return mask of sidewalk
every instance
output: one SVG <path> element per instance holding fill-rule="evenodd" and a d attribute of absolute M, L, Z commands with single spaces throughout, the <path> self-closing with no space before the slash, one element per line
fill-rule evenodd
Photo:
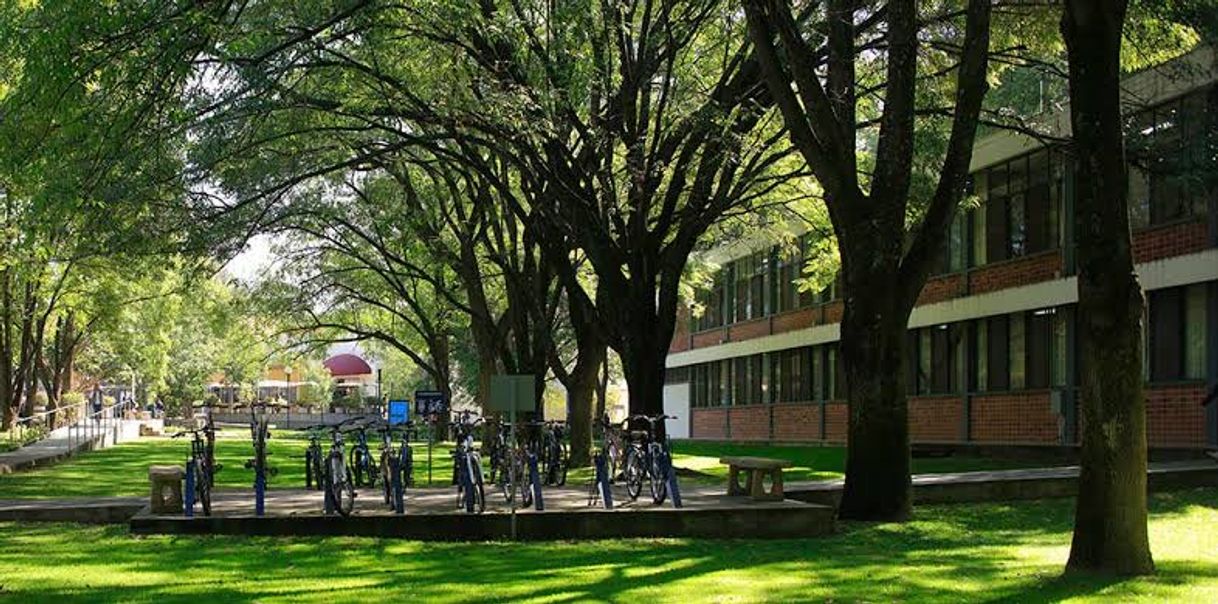
<path fill-rule="evenodd" d="M 48 437 L 11 452 L 0 453 L 0 474 L 11 473 L 57 462 L 79 451 L 103 448 L 139 438 L 139 428 L 142 423 L 150 423 L 149 420 L 125 420 L 118 420 L 86 438 L 78 431 L 73 439 L 69 437 L 68 427 L 64 427 L 54 430 Z"/>

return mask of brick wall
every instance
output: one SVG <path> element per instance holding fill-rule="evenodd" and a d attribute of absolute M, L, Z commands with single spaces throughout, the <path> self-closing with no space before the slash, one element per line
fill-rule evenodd
<path fill-rule="evenodd" d="M 828 303 L 822 306 L 823 317 L 822 324 L 827 324 L 838 323 L 841 321 L 844 309 L 844 303 L 839 300 Z"/>
<path fill-rule="evenodd" d="M 770 436 L 770 408 L 764 405 L 734 406 L 729 409 L 730 422 L 730 435 L 732 440 L 768 440 Z"/>
<path fill-rule="evenodd" d="M 727 437 L 727 410 L 722 408 L 700 408 L 691 410 L 691 437 L 706 439 L 723 439 Z"/>
<path fill-rule="evenodd" d="M 729 328 L 729 341 L 737 341 L 760 337 L 770 334 L 770 321 L 768 317 L 765 317 L 731 325 Z"/>
<path fill-rule="evenodd" d="M 1056 279 L 1061 276 L 1062 266 L 1061 253 L 1056 249 L 977 268 L 969 274 L 969 290 L 973 295 Z"/>
<path fill-rule="evenodd" d="M 1133 236 L 1133 252 L 1136 262 L 1141 263 L 1202 251 L 1208 247 L 1208 227 L 1204 219 L 1147 228 L 1135 232 Z"/>
<path fill-rule="evenodd" d="M 815 318 L 815 313 L 813 307 L 808 307 L 795 310 L 783 312 L 774 316 L 772 328 L 773 333 L 779 333 L 806 328 L 814 325 Z"/>
<path fill-rule="evenodd" d="M 689 307 L 682 304 L 678 304 L 675 327 L 673 337 L 670 344 L 669 352 L 680 352 L 690 349 L 690 326 L 691 324 Z"/>
<path fill-rule="evenodd" d="M 704 331 L 693 334 L 692 339 L 692 348 L 699 348 L 718 345 L 726 341 L 727 331 L 724 327 L 715 329 Z"/>
<path fill-rule="evenodd" d="M 911 442 L 953 442 L 962 441 L 963 404 L 959 396 L 944 396 L 940 397 L 912 397 L 908 399 L 908 417 Z"/>
<path fill-rule="evenodd" d="M 979 442 L 1056 444 L 1059 439 L 1059 425 L 1058 416 L 1052 413 L 1049 391 L 1034 391 L 1022 393 L 1013 393 L 979 396 L 972 399 L 970 421 L 970 434 L 972 439 Z"/>
<path fill-rule="evenodd" d="M 918 298 L 917 305 L 931 304 L 963 296 L 966 292 L 964 274 L 957 273 L 934 277 L 928 280 L 924 286 Z"/>
<path fill-rule="evenodd" d="M 847 439 L 849 417 L 848 406 L 845 402 L 831 402 L 826 404 L 826 429 L 825 440 L 830 442 L 845 443 Z"/>
<path fill-rule="evenodd" d="M 815 403 L 786 403 L 773 406 L 773 417 L 774 439 L 782 441 L 812 441 L 821 439 L 820 428 L 820 405 Z"/>
<path fill-rule="evenodd" d="M 1200 404 L 1206 393 L 1205 386 L 1201 384 L 1182 384 L 1166 386 L 1151 386 L 1146 389 L 1147 440 L 1150 447 L 1201 447 L 1206 445 L 1206 410 Z"/>

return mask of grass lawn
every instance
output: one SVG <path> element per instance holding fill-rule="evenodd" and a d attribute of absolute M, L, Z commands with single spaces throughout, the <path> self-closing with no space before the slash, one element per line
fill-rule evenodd
<path fill-rule="evenodd" d="M 1151 538 L 1159 573 L 1154 577 L 1125 580 L 1094 576 L 1059 577 L 1069 546 L 1073 501 L 1068 499 L 999 504 L 918 507 L 915 521 L 903 525 L 847 523 L 837 535 L 819 539 L 775 541 L 647 540 L 521 544 L 446 544 L 359 538 L 131 537 L 124 527 L 0 523 L 0 602 L 108 602 L 243 601 L 290 602 L 389 601 L 589 600 L 642 601 L 799 601 L 1038 602 L 1077 601 L 1218 602 L 1218 488 L 1153 495 Z"/>
<path fill-rule="evenodd" d="M 79 456 L 69 461 L 45 468 L 0 476 L 0 499 L 64 496 L 99 496 L 142 495 L 147 492 L 147 466 L 157 464 L 183 464 L 189 452 L 189 437 L 179 438 L 147 438 Z M 845 449 L 839 447 L 755 445 L 678 441 L 673 444 L 676 466 L 693 471 L 682 474 L 681 481 L 695 484 L 726 484 L 727 468 L 717 462 L 721 455 L 756 455 L 789 459 L 796 465 L 786 471 L 787 480 L 823 480 L 840 478 L 844 470 Z M 217 460 L 223 467 L 216 477 L 218 488 L 252 488 L 253 472 L 242 466 L 253 453 L 247 429 L 229 428 L 217 432 Z M 304 486 L 303 456 L 307 441 L 301 431 L 273 430 L 269 444 L 271 465 L 279 468 L 279 474 L 270 480 L 269 488 L 298 488 Z M 1028 467 L 1028 463 L 973 457 L 913 459 L 914 473 L 929 473 Z M 433 484 L 447 485 L 451 478 L 450 445 L 441 443 L 433 449 Z M 426 444 L 417 444 L 415 448 L 416 482 L 426 483 Z M 591 469 L 572 469 L 568 481 L 578 485 L 591 479 Z"/>
<path fill-rule="evenodd" d="M 68 461 L 44 468 L 0 476 L 0 499 L 49 497 L 146 495 L 148 490 L 147 466 L 161 464 L 182 465 L 189 455 L 190 445 L 189 436 L 177 439 L 166 437 L 146 438 L 78 456 Z M 217 462 L 223 466 L 216 476 L 217 488 L 253 488 L 253 470 L 244 468 L 244 462 L 253 455 L 248 429 L 221 429 L 217 435 L 216 452 Z M 273 430 L 268 446 L 270 452 L 269 465 L 279 468 L 279 474 L 269 480 L 269 488 L 301 488 L 305 483 L 303 456 L 308 442 L 300 431 Z M 451 464 L 447 446 L 439 445 L 433 452 L 433 478 L 439 484 L 446 484 L 451 477 Z M 416 448 L 416 480 L 426 482 L 426 445 Z"/>
<path fill-rule="evenodd" d="M 189 437 L 177 438 L 147 438 L 79 456 L 69 461 L 45 468 L 0 476 L 0 499 L 63 496 L 97 496 L 142 495 L 147 492 L 147 466 L 157 464 L 183 464 L 189 452 Z M 843 477 L 845 450 L 840 447 L 803 446 L 782 446 L 676 441 L 673 446 L 676 465 L 691 471 L 682 474 L 682 482 L 697 484 L 726 484 L 727 468 L 717 461 L 722 455 L 758 455 L 792 460 L 795 466 L 785 471 L 787 480 L 826 480 Z M 242 427 L 219 430 L 217 440 L 217 460 L 224 467 L 217 475 L 217 488 L 252 488 L 253 472 L 242 466 L 252 454 L 248 431 Z M 304 485 L 303 453 L 308 442 L 301 431 L 273 430 L 269 444 L 271 465 L 279 468 L 279 474 L 270 480 L 269 488 L 298 488 Z M 959 456 L 942 458 L 913 459 L 914 473 L 936 473 L 1028 467 L 1028 462 Z M 439 443 L 433 450 L 433 484 L 447 485 L 451 478 L 450 444 Z M 426 444 L 415 444 L 416 482 L 426 483 Z M 572 469 L 568 481 L 578 485 L 591 479 L 591 469 Z"/>
<path fill-rule="evenodd" d="M 724 455 L 773 457 L 792 461 L 794 465 L 784 471 L 784 479 L 788 481 L 811 480 L 830 480 L 844 477 L 845 467 L 845 449 L 841 447 L 720 443 L 696 441 L 676 441 L 673 445 L 674 462 L 677 466 L 701 473 L 682 476 L 683 480 L 724 484 L 727 478 L 727 467 L 719 463 L 719 457 Z M 912 473 L 947 473 L 971 471 L 1012 469 L 1043 466 L 1044 462 L 1033 462 L 966 456 L 916 458 L 912 460 Z"/>

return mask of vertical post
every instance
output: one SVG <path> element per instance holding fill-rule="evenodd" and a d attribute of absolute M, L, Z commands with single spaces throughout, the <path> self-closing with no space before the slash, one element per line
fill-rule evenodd
<path fill-rule="evenodd" d="M 530 486 L 534 494 L 534 509 L 538 511 L 544 511 L 544 506 L 542 488 L 538 468 L 538 459 L 535 453 L 530 452 L 527 457 L 529 466 Z"/>
<path fill-rule="evenodd" d="M 598 452 L 594 457 L 594 461 L 596 477 L 596 481 L 602 497 L 603 503 L 605 509 L 613 509 L 613 502 L 611 486 L 609 480 L 607 465 L 607 459 L 603 454 Z"/>
<path fill-rule="evenodd" d="M 190 459 L 186 465 L 184 497 L 183 496 L 184 506 L 184 515 L 188 518 L 192 518 L 193 514 L 195 487 L 196 478 L 195 473 L 194 460 Z"/>
<path fill-rule="evenodd" d="M 397 459 L 390 454 L 391 480 L 394 508 L 395 513 L 400 515 L 404 513 L 405 509 L 404 504 L 404 486 L 401 479 L 402 468 L 401 468 L 401 459 Z"/>

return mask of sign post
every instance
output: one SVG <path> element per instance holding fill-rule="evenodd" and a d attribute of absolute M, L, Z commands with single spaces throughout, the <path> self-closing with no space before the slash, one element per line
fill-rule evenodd
<path fill-rule="evenodd" d="M 443 392 L 431 390 L 415 390 L 415 416 L 421 418 L 428 418 L 428 453 L 427 457 L 428 475 L 427 481 L 429 487 L 432 486 L 433 447 L 436 440 L 435 436 L 435 425 L 437 417 L 448 413 L 448 402 Z"/>
<path fill-rule="evenodd" d="M 507 413 L 510 417 L 512 445 L 516 444 L 516 426 L 517 410 L 522 409 L 532 409 L 535 401 L 534 375 L 493 375 L 491 379 L 488 409 Z M 513 540 L 517 539 L 516 505 L 514 495 L 510 501 L 510 533 Z M 514 490 L 518 485 L 520 477 L 510 476 Z M 509 471 L 513 473 L 515 464 L 508 463 Z"/>

